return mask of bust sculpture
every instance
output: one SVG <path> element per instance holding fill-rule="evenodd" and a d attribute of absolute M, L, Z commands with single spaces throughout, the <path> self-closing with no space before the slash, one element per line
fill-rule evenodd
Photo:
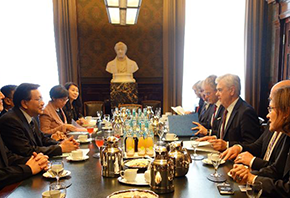
<path fill-rule="evenodd" d="M 112 74 L 112 78 L 111 83 L 133 83 L 137 81 L 133 78 L 133 73 L 137 71 L 138 69 L 136 62 L 130 59 L 126 56 L 127 48 L 127 46 L 122 42 L 117 42 L 114 48 L 117 55 L 115 59 L 109 62 L 106 67 L 106 71 Z"/>

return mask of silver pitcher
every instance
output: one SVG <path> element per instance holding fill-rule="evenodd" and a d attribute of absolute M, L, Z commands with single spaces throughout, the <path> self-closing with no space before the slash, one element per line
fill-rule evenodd
<path fill-rule="evenodd" d="M 173 185 L 174 179 L 174 163 L 172 159 L 168 156 L 168 152 L 169 148 L 164 146 L 156 146 L 155 149 L 155 159 L 152 161 L 150 169 L 150 184 L 151 190 L 152 190 L 157 193 L 169 193 L 174 191 L 174 183 Z"/>
<path fill-rule="evenodd" d="M 105 177 L 118 177 L 123 166 L 123 156 L 121 148 L 118 147 L 118 144 L 119 138 L 112 136 L 111 136 L 106 139 L 106 144 L 105 142 L 106 147 L 104 147 L 101 153 L 101 159 L 102 171 L 102 175 Z"/>
<path fill-rule="evenodd" d="M 183 148 L 183 141 L 177 141 L 169 144 L 170 148 L 169 157 L 174 161 L 175 177 L 181 177 L 186 175 L 189 169 L 189 166 L 192 161 L 192 160 L 189 153 L 186 148 Z"/>

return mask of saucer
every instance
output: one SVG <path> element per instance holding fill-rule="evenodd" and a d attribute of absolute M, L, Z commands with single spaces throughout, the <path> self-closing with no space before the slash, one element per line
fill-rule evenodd
<path fill-rule="evenodd" d="M 162 138 L 162 141 L 168 142 L 177 141 L 180 139 L 177 137 L 173 139 L 170 139 Z"/>
<path fill-rule="evenodd" d="M 135 179 L 135 181 L 130 181 L 130 182 L 120 176 L 119 178 L 118 176 L 118 180 L 120 183 L 132 185 L 147 186 L 149 185 L 149 183 L 145 181 L 144 173 L 140 173 L 139 175 L 138 173 Z"/>
<path fill-rule="evenodd" d="M 206 158 L 202 160 L 203 163 L 208 165 L 212 165 L 212 163 L 209 159 L 208 161 L 208 158 Z M 221 165 L 225 163 L 227 161 L 222 160 L 220 164 Z"/>
<path fill-rule="evenodd" d="M 77 138 L 76 142 L 81 143 L 89 143 L 93 140 L 90 138 L 89 138 L 85 141 L 81 141 L 78 139 Z"/>
<path fill-rule="evenodd" d="M 83 161 L 89 159 L 89 156 L 85 155 L 87 156 L 82 157 L 84 158 L 78 159 L 74 159 L 70 156 L 69 155 L 66 159 L 69 161 Z"/>
<path fill-rule="evenodd" d="M 52 173 L 51 172 L 49 169 L 47 172 L 43 173 L 43 177 L 48 178 L 55 178 L 55 175 Z M 70 171 L 66 170 L 64 170 L 63 174 L 59 177 L 61 178 L 66 177 L 70 175 L 72 173 Z"/>

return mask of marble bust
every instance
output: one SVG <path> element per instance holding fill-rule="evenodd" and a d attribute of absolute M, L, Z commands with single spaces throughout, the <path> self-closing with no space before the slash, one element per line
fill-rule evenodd
<path fill-rule="evenodd" d="M 126 56 L 127 48 L 127 46 L 122 42 L 118 42 L 115 46 L 114 48 L 117 55 L 115 59 L 109 62 L 106 67 L 106 71 L 112 74 L 112 78 L 111 83 L 133 83 L 137 81 L 133 78 L 133 73 L 137 71 L 138 69 L 136 62 L 130 59 Z"/>

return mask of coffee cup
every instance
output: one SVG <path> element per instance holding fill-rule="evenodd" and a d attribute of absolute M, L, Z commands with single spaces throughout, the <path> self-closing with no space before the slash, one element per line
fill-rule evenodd
<path fill-rule="evenodd" d="M 86 116 L 85 119 L 86 121 L 90 122 L 92 120 L 92 116 Z"/>
<path fill-rule="evenodd" d="M 166 140 L 174 140 L 176 138 L 176 134 L 172 133 L 167 133 L 165 137 L 166 137 Z"/>
<path fill-rule="evenodd" d="M 60 198 L 61 196 L 61 191 L 59 190 L 49 190 L 51 191 L 46 191 L 42 193 L 42 198 Z"/>
<path fill-rule="evenodd" d="M 79 141 L 82 142 L 86 142 L 88 137 L 86 136 L 88 135 L 79 135 L 78 138 Z"/>
<path fill-rule="evenodd" d="M 83 151 L 79 149 L 77 150 L 75 150 L 71 152 L 71 156 L 73 160 L 76 160 L 83 159 Z"/>
<path fill-rule="evenodd" d="M 172 113 L 170 112 L 166 112 L 165 115 L 168 116 L 172 115 Z"/>
<path fill-rule="evenodd" d="M 148 184 L 150 181 L 151 175 L 150 174 L 150 170 L 147 170 L 147 172 L 146 170 L 144 174 L 145 180 Z"/>
<path fill-rule="evenodd" d="M 138 169 L 127 169 L 124 171 L 120 171 L 120 173 L 121 177 L 125 179 L 126 181 L 131 182 L 135 181 L 137 174 Z"/>

